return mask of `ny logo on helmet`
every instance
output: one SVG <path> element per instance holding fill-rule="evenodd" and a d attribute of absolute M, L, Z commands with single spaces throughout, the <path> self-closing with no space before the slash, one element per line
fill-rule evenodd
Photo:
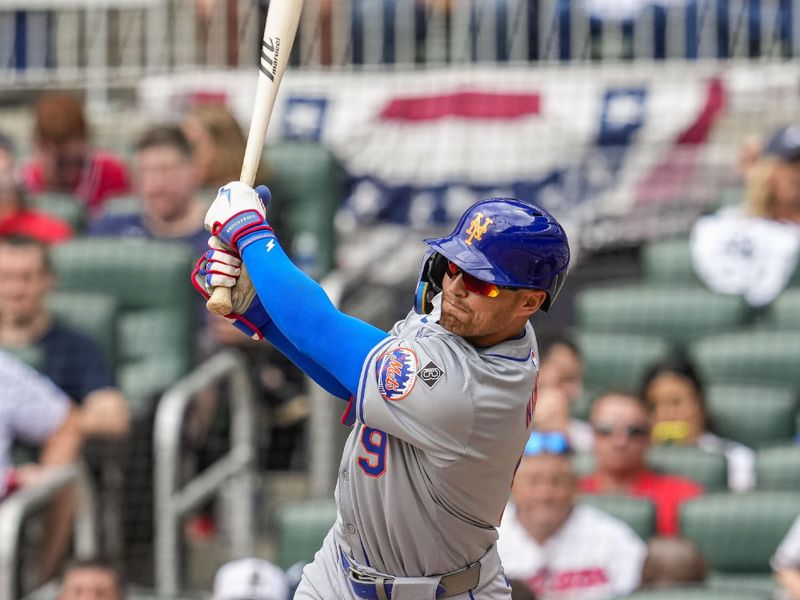
<path fill-rule="evenodd" d="M 473 239 L 481 240 L 483 236 L 487 231 L 488 227 L 494 221 L 488 217 L 483 220 L 483 213 L 478 212 L 472 220 L 465 233 L 469 236 L 466 240 L 466 244 L 472 245 Z"/>

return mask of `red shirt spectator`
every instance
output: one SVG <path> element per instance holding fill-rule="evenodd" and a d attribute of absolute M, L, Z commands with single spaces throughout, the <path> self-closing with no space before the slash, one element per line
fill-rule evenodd
<path fill-rule="evenodd" d="M 657 533 L 663 536 L 673 536 L 678 533 L 679 525 L 679 505 L 686 500 L 703 495 L 703 487 L 691 480 L 678 476 L 658 473 L 650 471 L 642 471 L 631 483 L 627 491 L 632 496 L 648 498 L 653 501 L 656 507 Z M 596 475 L 591 475 L 580 480 L 580 488 L 583 493 L 603 493 L 599 479 Z"/>
<path fill-rule="evenodd" d="M 111 154 L 98 151 L 86 158 L 77 183 L 72 189 L 65 190 L 82 199 L 91 214 L 96 214 L 98 210 L 108 198 L 125 193 L 129 190 L 129 180 L 127 169 L 122 161 Z M 27 190 L 33 194 L 52 191 L 45 178 L 45 170 L 41 159 L 34 158 L 24 165 L 22 171 L 22 179 Z"/>
<path fill-rule="evenodd" d="M 121 160 L 107 153 L 96 151 L 91 147 L 89 129 L 81 103 L 71 95 L 64 93 L 45 94 L 38 102 L 35 111 L 34 142 L 36 154 L 22 169 L 23 182 L 31 193 L 39 193 L 48 191 L 72 193 L 82 199 L 91 213 L 95 215 L 105 200 L 112 196 L 126 192 L 129 187 L 127 169 Z"/>
<path fill-rule="evenodd" d="M 647 467 L 646 457 L 650 442 L 650 414 L 647 406 L 638 396 L 621 393 L 609 393 L 599 397 L 593 404 L 590 419 L 594 434 L 593 451 L 596 471 L 580 482 L 581 490 L 586 493 L 618 494 L 650 498 L 656 506 L 657 531 L 661 535 L 668 536 L 677 534 L 679 523 L 679 507 L 683 501 L 702 495 L 704 489 L 699 484 L 683 477 L 656 473 Z"/>
<path fill-rule="evenodd" d="M 53 216 L 27 208 L 24 191 L 14 179 L 11 170 L 0 170 L 0 237 L 12 235 L 24 235 L 46 244 L 50 244 L 63 241 L 71 237 L 73 233 L 71 227 L 65 222 Z"/>
<path fill-rule="evenodd" d="M 70 227 L 66 222 L 46 214 L 34 211 L 23 210 L 14 214 L 0 218 L 0 237 L 10 235 L 23 235 L 37 240 L 47 244 L 62 242 L 72 237 L 73 233 Z"/>

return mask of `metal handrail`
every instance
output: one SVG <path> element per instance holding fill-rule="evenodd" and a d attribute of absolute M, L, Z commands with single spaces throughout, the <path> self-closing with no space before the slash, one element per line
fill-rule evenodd
<path fill-rule="evenodd" d="M 253 516 L 253 494 L 255 482 L 254 461 L 254 394 L 246 371 L 244 358 L 235 350 L 226 350 L 212 357 L 168 390 L 161 399 L 156 414 L 154 438 L 155 471 L 154 498 L 156 589 L 160 594 L 174 594 L 178 592 L 181 557 L 179 550 L 179 525 L 183 516 L 208 498 L 217 495 L 228 505 L 223 512 L 228 520 L 232 554 L 243 557 L 252 554 L 254 547 Z M 230 451 L 184 485 L 180 484 L 181 441 L 185 414 L 198 392 L 208 389 L 211 385 L 228 380 L 231 382 L 231 446 Z"/>
<path fill-rule="evenodd" d="M 72 464 L 50 469 L 39 484 L 23 488 L 2 501 L 0 505 L 0 600 L 16 600 L 19 553 L 18 541 L 21 529 L 27 517 L 51 501 L 65 486 L 76 485 L 78 498 L 75 520 L 75 555 L 80 558 L 88 558 L 96 554 L 95 500 L 88 476 L 82 464 Z"/>

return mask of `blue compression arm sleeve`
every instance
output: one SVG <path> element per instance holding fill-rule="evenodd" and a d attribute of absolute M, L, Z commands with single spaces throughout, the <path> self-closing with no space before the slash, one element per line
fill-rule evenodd
<path fill-rule="evenodd" d="M 336 378 L 351 394 L 356 395 L 362 367 L 370 351 L 382 340 L 388 337 L 387 333 L 367 323 L 343 313 L 336 308 L 319 285 L 294 265 L 277 242 L 271 239 L 251 243 L 244 248 L 242 257 L 261 301 L 274 323 L 296 350 L 307 357 Z"/>
<path fill-rule="evenodd" d="M 297 349 L 283 334 L 271 320 L 261 331 L 265 338 L 307 375 L 332 395 L 348 401 L 351 393 L 333 376 L 308 357 L 300 353 Z"/>

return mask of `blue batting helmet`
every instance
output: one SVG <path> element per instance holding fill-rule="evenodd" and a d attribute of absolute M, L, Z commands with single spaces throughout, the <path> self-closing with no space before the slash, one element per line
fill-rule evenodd
<path fill-rule="evenodd" d="M 423 240 L 431 248 L 423 260 L 415 302 L 415 309 L 421 313 L 431 312 L 430 300 L 440 291 L 447 259 L 478 279 L 500 286 L 543 290 L 548 294 L 542 308 L 545 312 L 549 309 L 564 283 L 569 265 L 570 253 L 567 237 L 563 228 L 551 214 L 535 205 L 512 198 L 490 198 L 476 203 L 466 211 L 450 235 L 442 238 Z"/>

